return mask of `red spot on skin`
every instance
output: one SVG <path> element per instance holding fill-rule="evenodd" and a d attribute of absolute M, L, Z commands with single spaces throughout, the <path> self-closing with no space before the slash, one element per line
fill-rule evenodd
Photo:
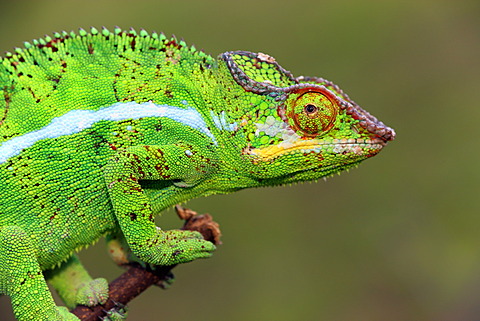
<path fill-rule="evenodd" d="M 54 52 L 58 51 L 57 47 L 54 45 L 58 42 L 63 42 L 64 40 L 69 38 L 69 36 L 66 36 L 62 38 L 64 39 L 57 38 L 50 40 L 48 43 L 44 44 L 40 44 L 40 43 L 36 45 L 40 49 L 45 47 L 50 48 L 52 48 L 53 53 Z"/>
<path fill-rule="evenodd" d="M 182 46 L 178 44 L 175 40 L 170 40 L 169 42 L 164 45 L 167 47 L 171 46 L 178 49 L 181 49 Z"/>

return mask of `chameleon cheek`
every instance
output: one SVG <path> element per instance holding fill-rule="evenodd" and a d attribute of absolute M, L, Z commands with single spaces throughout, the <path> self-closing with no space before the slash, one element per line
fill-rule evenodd
<path fill-rule="evenodd" d="M 329 94 L 316 91 L 308 91 L 308 89 L 302 92 L 291 94 L 286 103 L 286 115 L 290 127 L 303 137 L 316 137 L 329 131 L 334 125 L 338 112 L 339 108 L 333 97 L 329 97 Z"/>

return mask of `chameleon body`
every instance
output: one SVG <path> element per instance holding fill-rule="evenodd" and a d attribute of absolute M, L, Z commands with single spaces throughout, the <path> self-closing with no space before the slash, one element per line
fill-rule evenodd
<path fill-rule="evenodd" d="M 104 303 L 107 298 L 107 285 L 104 279 L 92 280 L 73 253 L 107 235 L 112 249 L 128 248 L 114 257 L 117 261 L 136 260 L 155 265 L 172 265 L 210 256 L 215 247 L 195 232 L 174 230 L 165 232 L 154 224 L 154 216 L 168 207 L 195 197 L 236 191 L 244 188 L 283 184 L 318 179 L 351 167 L 377 154 L 396 134 L 348 98 L 339 87 L 324 79 L 313 77 L 294 77 L 267 54 L 239 51 L 226 52 L 216 59 L 174 38 L 168 39 L 163 34 L 91 28 L 90 32 L 59 33 L 29 43 L 0 59 L 0 293 L 10 295 L 16 319 L 21 320 L 79 320 L 64 308 L 55 306 L 45 280 L 51 282 L 67 305 Z"/>

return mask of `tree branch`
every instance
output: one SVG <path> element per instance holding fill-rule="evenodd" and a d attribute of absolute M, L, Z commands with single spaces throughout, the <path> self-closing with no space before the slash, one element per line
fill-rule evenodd
<path fill-rule="evenodd" d="M 92 307 L 79 305 L 71 312 L 83 321 L 98 321 L 102 316 L 106 316 L 106 312 L 116 307 L 125 305 L 149 287 L 154 284 L 164 287 L 168 285 L 173 276 L 171 270 L 176 266 L 158 266 L 154 271 L 148 268 L 144 268 L 136 264 L 130 264 L 128 270 L 121 275 L 109 284 L 109 300 L 103 305 L 99 305 Z M 186 230 L 199 231 L 205 239 L 212 242 L 216 245 L 221 244 L 220 239 L 221 234 L 218 223 L 214 222 L 209 214 L 198 215 L 192 210 L 176 206 L 177 215 L 186 222 L 181 229 Z"/>

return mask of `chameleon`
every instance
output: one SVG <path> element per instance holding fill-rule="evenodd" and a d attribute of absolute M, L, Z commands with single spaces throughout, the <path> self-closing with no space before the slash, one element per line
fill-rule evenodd
<path fill-rule="evenodd" d="M 75 253 L 105 236 L 115 263 L 134 261 L 152 265 L 173 265 L 211 256 L 216 246 L 202 238 L 198 232 L 162 229 L 154 223 L 155 216 L 169 207 L 196 197 L 230 193 L 246 188 L 282 185 L 298 182 L 317 180 L 356 166 L 362 161 L 375 155 L 395 136 L 395 132 L 360 107 L 335 84 L 320 77 L 295 77 L 267 54 L 244 51 L 228 51 L 215 58 L 176 38 L 153 32 L 92 27 L 89 31 L 61 32 L 25 43 L 0 59 L 0 294 L 10 296 L 15 317 L 19 320 L 79 320 L 67 310 L 78 304 L 94 305 L 104 303 L 108 297 L 108 284 L 104 278 L 92 279 Z M 46 282 L 53 286 L 67 306 L 56 306 Z"/>

